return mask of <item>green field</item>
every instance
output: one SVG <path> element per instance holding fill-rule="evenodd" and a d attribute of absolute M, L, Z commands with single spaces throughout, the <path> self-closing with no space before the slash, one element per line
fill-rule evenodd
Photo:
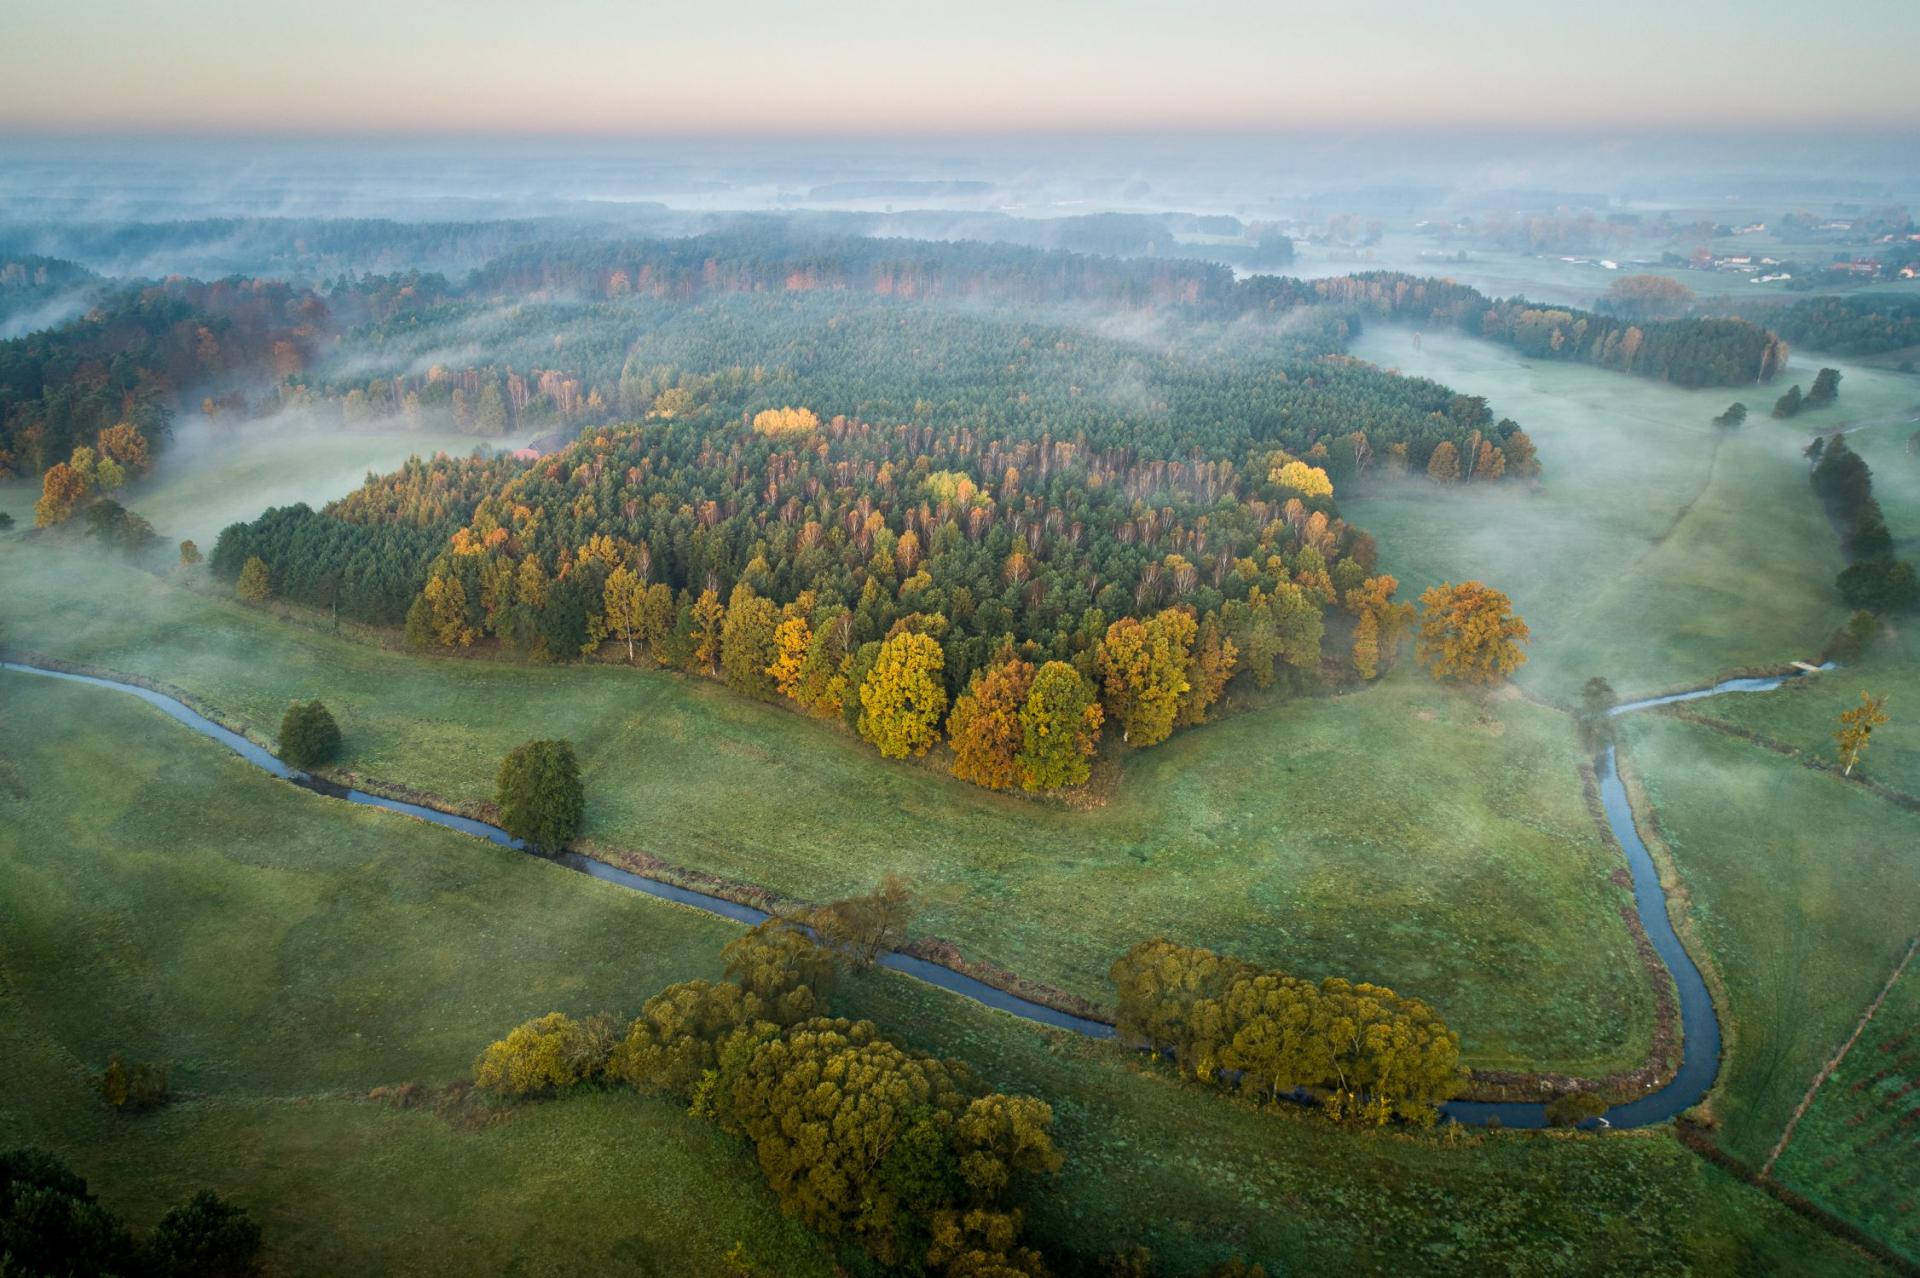
<path fill-rule="evenodd" d="M 1766 415 L 1781 387 L 1690 391 L 1587 367 L 1527 360 L 1512 350 L 1450 334 L 1426 334 L 1417 352 L 1406 329 L 1379 327 L 1355 342 L 1355 354 L 1486 397 L 1496 412 L 1517 419 L 1537 443 L 1545 470 L 1542 491 L 1441 489 L 1420 481 L 1343 502 L 1347 514 L 1379 537 L 1383 563 L 1412 594 L 1439 580 L 1476 576 L 1507 591 L 1533 629 L 1532 655 L 1518 681 L 1556 701 L 1570 703 L 1587 677 L 1604 674 L 1622 694 L 1704 682 L 1720 671 L 1812 656 L 1846 614 L 1831 581 L 1843 565 L 1836 539 L 1810 492 L 1800 451 L 1810 430 L 1830 420 L 1892 411 L 1920 388 L 1920 380 L 1845 365 L 1841 405 L 1780 424 Z M 1755 411 L 1745 429 L 1722 432 L 1710 420 L 1737 397 Z M 1810 384 L 1815 362 L 1796 359 L 1790 378 Z"/>
<path fill-rule="evenodd" d="M 1781 740 L 1809 754 L 1832 761 L 1837 756 L 1831 736 L 1841 711 L 1857 704 L 1863 689 L 1889 698 L 1892 722 L 1877 732 L 1863 766 L 1865 774 L 1908 794 L 1920 794 L 1920 628 L 1910 618 L 1896 621 L 1878 636 L 1866 656 L 1844 672 L 1791 689 L 1784 696 L 1715 702 L 1708 712 L 1713 716 Z M 1848 442 L 1873 468 L 1875 494 L 1885 513 L 1901 557 L 1920 561 L 1920 452 L 1908 452 L 1908 442 L 1920 423 L 1891 422 L 1848 433 Z M 1882 373 L 1877 376 L 1906 392 L 1914 415 L 1920 415 L 1920 377 Z M 1848 419 L 1837 404 L 1827 415 Z M 1851 388 L 1851 373 L 1842 387 L 1843 402 Z"/>
<path fill-rule="evenodd" d="M 418 823 L 325 800 L 266 778 L 128 697 L 2 674 L 0 748 L 29 792 L 1 824 L 0 1039 L 13 1083 L 0 1096 L 0 1140 L 54 1146 L 139 1226 L 201 1184 L 236 1199 L 263 1220 L 274 1272 L 715 1273 L 735 1240 L 766 1273 L 826 1272 L 821 1248 L 773 1211 L 746 1151 L 665 1103 L 610 1092 L 521 1107 L 493 1125 L 471 1126 L 364 1098 L 373 1084 L 450 1081 L 483 1042 L 531 1011 L 628 1010 L 657 983 L 714 969 L 731 926 Z M 881 972 L 854 982 L 839 1006 L 976 1065 L 995 1085 L 1032 1090 L 1051 1101 L 1069 1168 L 1036 1207 L 1034 1229 L 1043 1242 L 1093 1253 L 1141 1242 L 1176 1276 L 1239 1253 L 1281 1272 L 1484 1272 L 1487 1255 L 1527 1273 L 1870 1272 L 1861 1258 L 1655 1132 L 1601 1139 L 1519 1135 L 1447 1138 L 1339 1130 L 1307 1115 L 1259 1113 L 1193 1088 L 1119 1048 L 1046 1032 Z M 110 1050 L 169 1065 L 186 1098 L 152 1116 L 113 1119 L 89 1097 L 84 1080 Z"/>
<path fill-rule="evenodd" d="M 528 736 L 565 736 L 577 743 L 588 787 L 588 837 L 815 902 L 862 890 L 890 870 L 910 875 L 928 898 L 919 929 L 1026 976 L 1104 1002 L 1108 965 L 1133 942 L 1161 933 L 1314 976 L 1341 974 L 1378 981 L 1433 1002 L 1461 1032 L 1476 1066 L 1600 1073 L 1641 1063 L 1651 1030 L 1651 997 L 1618 914 L 1625 895 L 1608 880 L 1618 856 L 1601 843 L 1581 796 L 1574 738 L 1564 717 L 1508 697 L 1481 714 L 1474 701 L 1405 674 L 1361 695 L 1263 706 L 1126 759 L 1110 802 L 1087 812 L 986 793 L 922 767 L 884 762 L 848 734 L 736 696 L 717 684 L 619 667 L 559 668 L 410 656 L 283 624 L 259 610 L 17 539 L 0 549 L 0 569 L 14 576 L 7 643 L 173 683 L 269 740 L 289 697 L 323 697 L 346 732 L 346 769 L 467 802 L 487 801 L 498 759 Z M 1543 1003 L 1530 988 L 1544 979 L 1558 993 Z"/>
<path fill-rule="evenodd" d="M 1819 1068 L 1845 1039 L 1920 925 L 1920 881 L 1913 856 L 1920 845 L 1920 817 L 1836 779 L 1707 728 L 1655 714 L 1639 714 L 1622 721 L 1629 765 L 1644 784 L 1692 906 L 1692 918 L 1724 979 L 1732 1025 L 1729 1050 L 1711 1103 L 1725 1148 L 1757 1166 L 1764 1161 Z"/>
<path fill-rule="evenodd" d="M 1889 1242 L 1908 1256 L 1920 1259 L 1920 966 L 1910 964 L 1860 1038 L 1821 1089 L 1774 1170 L 1775 1178 Z"/>

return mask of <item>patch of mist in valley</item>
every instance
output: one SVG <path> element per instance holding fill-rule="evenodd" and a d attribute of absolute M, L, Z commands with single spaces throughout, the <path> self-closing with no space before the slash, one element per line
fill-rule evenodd
<path fill-rule="evenodd" d="M 167 548 L 191 538 L 207 553 L 220 530 L 232 522 L 252 519 L 268 508 L 303 502 L 317 508 L 359 487 L 369 473 L 384 475 L 413 456 L 466 455 L 481 447 L 503 452 L 519 445 L 514 439 L 484 439 L 456 431 L 450 415 L 431 414 L 417 430 L 398 417 L 378 417 L 349 429 L 341 424 L 336 410 L 327 406 L 316 409 L 295 407 L 248 420 L 209 420 L 198 412 L 177 420 L 173 440 L 156 454 L 155 473 L 118 496 L 123 503 L 149 520 Z"/>

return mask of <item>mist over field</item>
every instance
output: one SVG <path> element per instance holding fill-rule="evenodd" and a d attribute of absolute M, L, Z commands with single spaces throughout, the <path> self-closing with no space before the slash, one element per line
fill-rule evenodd
<path fill-rule="evenodd" d="M 1888 0 L 1793 12 L 1733 4 L 1136 4 L 780 5 L 398 5 L 17 0 L 0 25 L 0 1274 L 30 1278 L 533 1274 L 956 1278 L 1273 1278 L 1281 1274 L 1901 1275 L 1920 1262 L 1920 163 L 1920 8 Z"/>

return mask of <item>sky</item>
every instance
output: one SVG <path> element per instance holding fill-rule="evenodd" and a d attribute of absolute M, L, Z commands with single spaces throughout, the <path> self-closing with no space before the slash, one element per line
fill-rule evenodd
<path fill-rule="evenodd" d="M 0 0 L 0 131 L 18 134 L 81 132 L 704 134 L 1166 131 L 1320 127 L 1574 129 L 1920 128 L 1920 2 L 1856 0 L 1814 7 L 1771 0 L 1302 0 L 1192 0 L 1188 3 L 979 0 L 916 5 L 895 0 L 700 0 L 670 7 L 637 0 L 245 0 Z"/>

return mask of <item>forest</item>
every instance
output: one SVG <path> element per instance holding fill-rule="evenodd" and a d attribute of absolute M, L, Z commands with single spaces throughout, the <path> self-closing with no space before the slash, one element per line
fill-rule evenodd
<path fill-rule="evenodd" d="M 1920 299 L 1870 295 L 1866 296 L 1822 296 L 1763 312 L 1759 316 L 1786 340 L 1798 345 L 1839 355 L 1873 355 L 1920 345 Z"/>
<path fill-rule="evenodd" d="M 1576 359 L 1685 386 L 1738 385 L 1771 377 L 1785 359 L 1785 344 L 1766 330 L 1742 320 L 1690 318 L 1645 324 L 1486 296 L 1451 282 L 1383 273 L 1309 282 L 1262 274 L 1238 281 L 1224 266 L 1192 260 L 1107 257 L 968 241 L 940 242 L 805 235 L 770 220 L 693 238 L 634 241 L 589 236 L 516 248 L 489 260 L 456 285 L 439 273 L 342 274 L 321 290 L 235 276 L 209 284 L 178 278 L 106 289 L 80 319 L 0 344 L 0 473 L 39 474 L 106 427 L 128 421 L 154 444 L 164 442 L 171 415 L 196 396 L 209 411 L 240 414 L 325 400 L 350 424 L 388 413 L 410 419 L 443 408 L 474 434 L 624 420 L 636 407 L 625 383 L 661 367 L 786 369 L 846 356 L 853 340 L 876 341 L 875 324 L 920 322 L 917 315 L 863 311 L 855 334 L 824 312 L 756 321 L 738 306 L 716 319 L 716 304 L 737 293 L 801 303 L 819 293 L 839 301 L 989 303 L 1049 311 L 1062 327 L 1086 328 L 1084 308 L 1186 326 L 1181 342 L 1222 360 L 1250 347 L 1292 357 L 1336 354 L 1364 320 L 1443 321 L 1543 358 Z M 60 264 L 25 258 L 5 268 L 25 281 L 63 272 Z M 929 396 L 919 387 L 896 398 L 903 408 Z M 731 360 L 715 353 L 722 341 L 741 348 Z M 643 334 L 655 353 L 636 364 Z M 1411 464 L 1424 467 L 1429 456 L 1416 446 Z"/>
<path fill-rule="evenodd" d="M 1402 473 L 1468 486 L 1531 480 L 1540 467 L 1527 434 L 1474 398 L 1280 338 L 1266 342 L 1201 321 L 1164 351 L 1093 336 L 1081 329 L 881 299 L 728 298 L 697 308 L 645 302 L 595 304 L 568 344 L 604 382 L 430 372 L 370 388 L 417 403 L 430 397 L 489 435 L 587 403 L 626 417 L 549 456 L 416 460 L 319 511 L 289 506 L 222 532 L 211 570 L 252 598 L 278 597 L 404 631 L 415 647 L 498 646 L 539 661 L 570 661 L 605 651 L 710 678 L 849 726 L 890 756 L 925 754 L 947 724 L 963 776 L 989 786 L 1043 789 L 1082 782 L 1103 715 L 1137 748 L 1201 721 L 1231 678 L 1291 684 L 1317 670 L 1330 631 L 1340 668 L 1371 679 L 1391 666 L 1410 611 L 1376 568 L 1373 540 L 1339 516 L 1336 489 Z M 419 316 L 372 327 L 410 351 Z"/>
<path fill-rule="evenodd" d="M 1666 381 L 1682 387 L 1735 386 L 1770 380 L 1786 367 L 1788 347 L 1778 335 L 1750 321 L 1724 318 L 1686 318 L 1642 323 L 1573 308 L 1538 305 L 1519 297 L 1495 300 L 1461 284 L 1391 272 L 1375 272 L 1313 282 L 1326 299 L 1351 306 L 1365 316 L 1391 320 L 1447 323 L 1471 335 L 1510 345 L 1530 357 L 1574 361 Z"/>

